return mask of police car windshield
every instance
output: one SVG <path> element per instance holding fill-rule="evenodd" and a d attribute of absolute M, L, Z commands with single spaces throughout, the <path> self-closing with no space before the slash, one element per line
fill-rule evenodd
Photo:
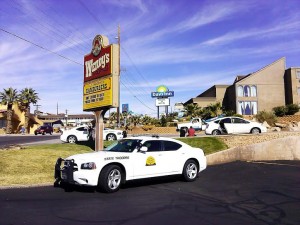
<path fill-rule="evenodd" d="M 106 150 L 104 151 L 121 152 L 133 152 L 136 147 L 141 145 L 140 144 L 141 140 L 137 139 L 123 139 L 125 140 L 121 140 L 112 144 L 103 150 Z"/>

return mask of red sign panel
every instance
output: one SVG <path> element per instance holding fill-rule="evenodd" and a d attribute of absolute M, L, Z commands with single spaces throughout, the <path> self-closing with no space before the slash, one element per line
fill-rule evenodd
<path fill-rule="evenodd" d="M 99 55 L 95 56 L 92 53 L 85 56 L 84 59 L 84 82 L 85 82 L 99 78 L 100 78 L 104 76 L 112 74 L 112 47 L 111 45 L 104 48 L 102 46 L 101 51 Z"/>

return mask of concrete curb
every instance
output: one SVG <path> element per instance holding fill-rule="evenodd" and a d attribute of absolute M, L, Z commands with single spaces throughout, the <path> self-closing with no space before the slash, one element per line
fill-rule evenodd
<path fill-rule="evenodd" d="M 206 156 L 207 158 L 207 164 L 210 165 L 221 164 L 240 160 L 241 161 L 261 161 L 284 160 L 300 160 L 300 137 L 296 136 L 290 136 L 285 138 L 275 139 L 270 141 L 254 144 L 246 146 L 242 146 L 229 149 L 219 152 L 211 154 Z"/>

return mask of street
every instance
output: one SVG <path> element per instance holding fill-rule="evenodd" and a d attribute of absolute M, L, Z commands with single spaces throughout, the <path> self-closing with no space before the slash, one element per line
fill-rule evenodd
<path fill-rule="evenodd" d="M 34 135 L 30 134 L 24 135 L 17 134 L 9 135 L 0 135 L 0 148 L 3 147 L 13 145 L 29 144 L 48 143 L 61 143 L 59 136 L 61 135 L 56 133 L 52 135 L 46 134 L 48 135 Z"/>
<path fill-rule="evenodd" d="M 264 162 L 258 163 L 236 162 L 208 167 L 195 182 L 187 183 L 176 177 L 161 178 L 133 181 L 127 184 L 116 193 L 110 194 L 101 193 L 92 188 L 77 188 L 69 193 L 60 188 L 55 188 L 51 186 L 41 187 L 6 189 L 0 190 L 0 224 L 28 224 L 33 225 L 37 224 L 50 225 L 70 224 L 75 225 L 101 224 L 106 225 L 127 224 L 148 225 L 158 224 L 169 225 L 197 224 L 209 225 L 213 224 L 248 225 L 273 225 L 281 224 L 296 225 L 300 224 L 300 177 L 300 161 L 284 161 L 282 162 Z"/>

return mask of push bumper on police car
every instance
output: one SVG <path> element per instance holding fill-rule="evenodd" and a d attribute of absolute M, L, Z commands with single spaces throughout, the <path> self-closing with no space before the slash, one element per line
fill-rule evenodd
<path fill-rule="evenodd" d="M 62 158 L 58 158 L 55 165 L 55 172 L 54 176 L 55 180 L 55 184 L 57 184 L 58 185 L 61 181 L 72 184 L 73 184 L 77 183 L 74 181 L 73 174 L 74 171 L 78 171 L 77 165 L 74 162 L 74 160 L 66 160 Z M 63 162 L 63 167 L 62 165 Z"/>
<path fill-rule="evenodd" d="M 93 168 L 90 168 L 90 164 L 88 163 L 83 163 L 79 160 L 67 158 L 68 159 L 58 158 L 56 163 L 55 166 L 55 173 L 54 175 L 55 181 L 54 185 L 57 186 L 62 182 L 64 183 L 73 184 L 84 186 L 97 186 L 98 182 L 98 177 L 99 171 Z M 92 169 L 93 171 L 90 170 Z"/>

